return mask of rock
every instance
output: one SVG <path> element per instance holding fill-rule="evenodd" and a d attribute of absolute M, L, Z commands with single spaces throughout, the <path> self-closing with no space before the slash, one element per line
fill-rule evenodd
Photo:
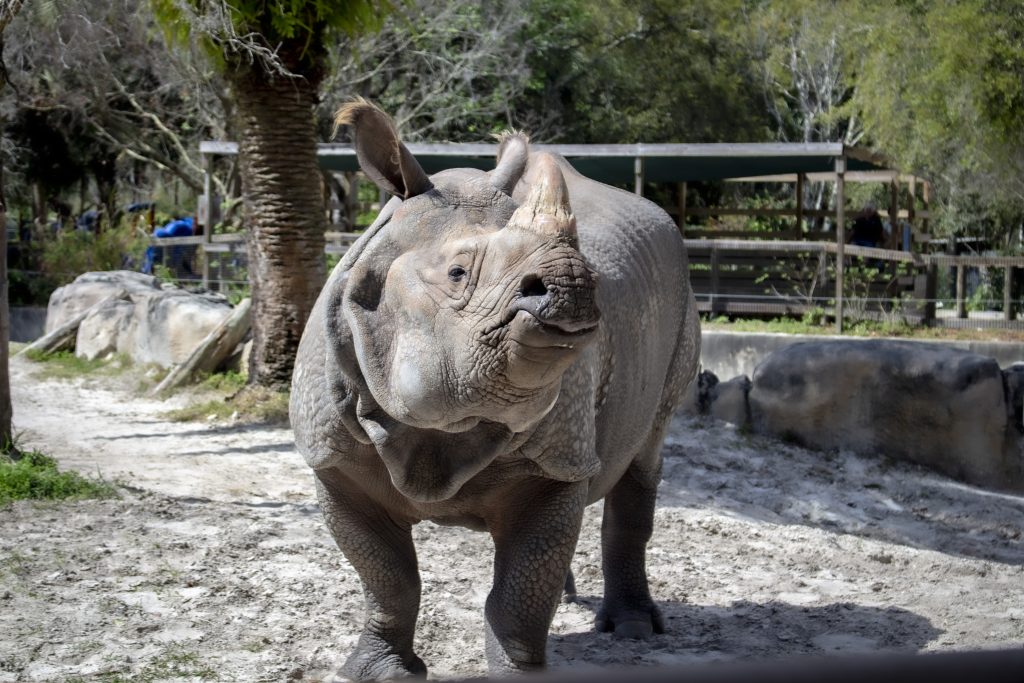
<path fill-rule="evenodd" d="M 45 333 L 51 332 L 78 314 L 121 290 L 125 291 L 130 295 L 146 295 L 159 289 L 159 282 L 155 277 L 130 271 L 107 271 L 86 273 L 78 277 L 73 283 L 57 289 L 51 294 L 46 314 Z"/>
<path fill-rule="evenodd" d="M 1008 419 L 1016 432 L 1024 435 L 1024 363 L 1014 363 L 1003 370 L 1003 380 Z"/>
<path fill-rule="evenodd" d="M 719 381 L 718 377 L 711 371 L 704 370 L 697 374 L 684 391 L 683 398 L 677 409 L 687 414 L 694 415 L 708 414 L 712 391 Z"/>
<path fill-rule="evenodd" d="M 111 303 L 91 313 L 81 322 L 76 343 L 76 354 L 88 358 L 102 357 L 112 352 L 124 353 L 137 363 L 169 367 L 184 361 L 205 336 L 231 313 L 232 308 L 225 298 L 218 294 L 196 294 L 174 286 L 163 285 L 154 277 L 129 271 L 83 273 L 72 283 L 56 290 L 51 296 L 47 313 L 46 330 L 51 331 L 78 314 L 120 290 L 128 293 L 128 301 Z"/>
<path fill-rule="evenodd" d="M 717 383 L 710 389 L 709 406 L 710 415 L 717 420 L 725 421 L 738 426 L 744 426 L 748 424 L 750 419 L 748 402 L 748 395 L 752 385 L 751 380 L 744 374 L 727 381 Z"/>
<path fill-rule="evenodd" d="M 795 440 L 802 444 L 821 449 L 847 449 L 865 454 L 882 454 L 928 466 L 969 483 L 1003 489 L 1024 490 L 1019 445 L 1010 425 L 1004 390 L 1004 374 L 993 359 L 948 347 L 887 340 L 825 341 L 796 344 L 769 355 L 755 370 L 748 400 L 753 430 Z"/>
<path fill-rule="evenodd" d="M 113 300 L 86 316 L 80 324 L 75 345 L 75 355 L 88 360 L 105 357 L 113 353 L 129 353 L 134 335 L 133 314 L 135 305 L 129 300 Z"/>

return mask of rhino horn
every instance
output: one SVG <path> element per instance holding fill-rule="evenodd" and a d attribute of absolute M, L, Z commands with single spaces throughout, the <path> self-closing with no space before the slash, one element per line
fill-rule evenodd
<path fill-rule="evenodd" d="M 508 131 L 498 136 L 499 142 L 496 167 L 488 174 L 491 185 L 505 194 L 511 196 L 514 189 L 525 170 L 529 154 L 528 141 L 528 136 L 520 132 Z"/>
<path fill-rule="evenodd" d="M 576 222 L 571 210 L 567 188 L 562 172 L 552 155 L 542 153 L 534 156 L 529 194 L 513 214 L 508 223 L 508 228 L 526 230 L 545 235 L 567 237 L 573 239 L 577 239 Z"/>

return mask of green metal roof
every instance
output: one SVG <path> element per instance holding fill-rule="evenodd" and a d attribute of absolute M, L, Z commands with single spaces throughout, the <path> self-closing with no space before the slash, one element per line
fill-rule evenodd
<path fill-rule="evenodd" d="M 828 173 L 836 171 L 836 159 L 845 159 L 845 171 L 874 171 L 888 168 L 883 159 L 863 148 L 851 147 L 838 143 L 716 143 L 709 144 L 550 145 L 534 144 L 531 149 L 561 153 L 582 175 L 611 184 L 632 184 L 635 179 L 636 160 L 641 159 L 644 179 L 649 182 L 703 181 L 803 173 Z M 406 145 L 428 174 L 451 168 L 476 168 L 487 170 L 493 168 L 497 144 L 427 143 L 412 143 Z M 350 144 L 319 144 L 318 154 L 321 167 L 338 172 L 359 170 L 354 149 Z M 206 154 L 237 154 L 237 144 L 226 142 L 203 142 L 199 150 Z"/>

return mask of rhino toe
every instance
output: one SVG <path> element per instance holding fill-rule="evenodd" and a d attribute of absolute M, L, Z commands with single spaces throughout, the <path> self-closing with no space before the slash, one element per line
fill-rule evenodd
<path fill-rule="evenodd" d="M 374 648 L 358 648 L 348 659 L 339 672 L 336 680 L 349 681 L 384 681 L 411 678 L 426 678 L 427 669 L 423 661 L 414 654 L 404 657 L 389 651 L 381 651 Z"/>
<path fill-rule="evenodd" d="M 617 638 L 640 639 L 646 639 L 655 634 L 661 634 L 665 632 L 663 620 L 659 610 L 653 604 L 647 607 L 639 609 L 624 609 L 618 610 L 605 607 L 600 610 L 594 624 L 599 632 L 612 632 Z"/>

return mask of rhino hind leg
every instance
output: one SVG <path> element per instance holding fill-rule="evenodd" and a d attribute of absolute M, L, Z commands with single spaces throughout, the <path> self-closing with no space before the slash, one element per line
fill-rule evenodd
<path fill-rule="evenodd" d="M 646 547 L 652 533 L 657 484 L 660 479 L 660 439 L 656 439 L 656 450 L 647 462 L 635 460 L 605 499 L 602 526 L 602 561 L 605 591 L 604 599 L 595 621 L 596 628 L 603 632 L 613 632 L 616 636 L 626 638 L 646 638 L 655 633 L 664 633 L 664 626 L 661 614 L 651 598 L 646 573 Z"/>
<path fill-rule="evenodd" d="M 366 496 L 338 471 L 329 469 L 316 472 L 317 492 L 327 525 L 335 541 L 360 576 L 366 601 L 366 618 L 357 645 L 339 672 L 345 679 L 359 681 L 375 680 L 380 681 L 411 677 L 425 677 L 428 669 L 412 649 L 420 598 L 420 581 L 410 524 L 400 524 Z"/>
<path fill-rule="evenodd" d="M 577 593 L 574 575 L 570 568 L 567 573 L 563 590 L 562 602 L 569 604 L 577 602 Z"/>

